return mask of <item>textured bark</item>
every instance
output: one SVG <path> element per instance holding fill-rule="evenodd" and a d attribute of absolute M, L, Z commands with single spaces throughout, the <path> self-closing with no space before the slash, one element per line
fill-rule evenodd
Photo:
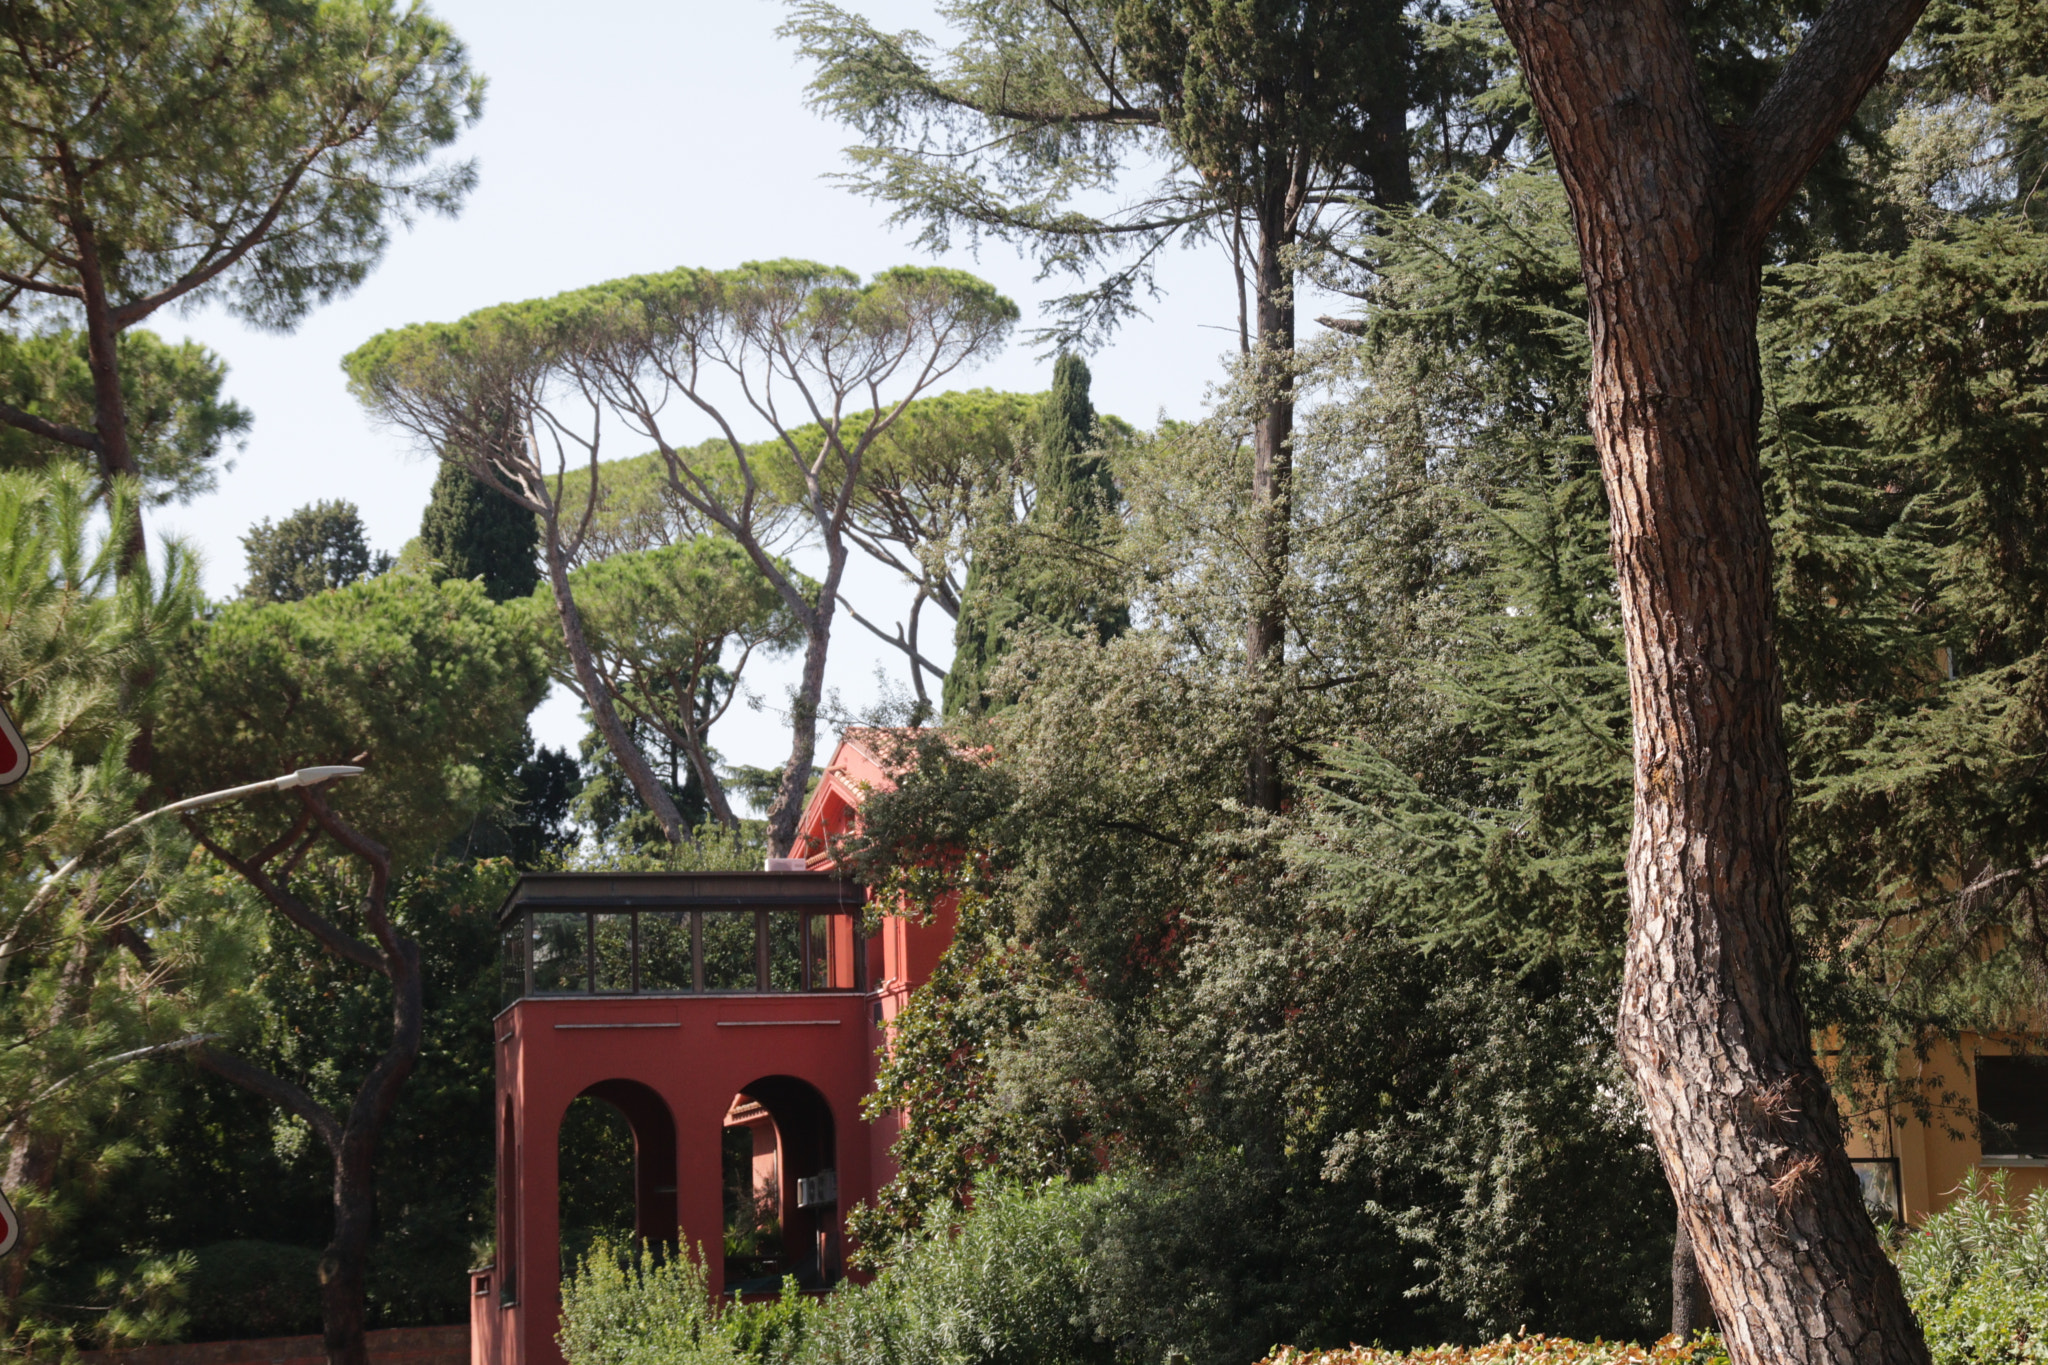
<path fill-rule="evenodd" d="M 94 391 L 94 447 L 102 477 L 109 482 L 118 477 L 138 478 L 140 472 L 132 454 L 118 360 L 118 337 L 121 327 L 108 294 L 97 228 L 85 208 L 82 178 L 68 155 L 60 167 L 70 203 L 69 226 L 78 255 L 79 300 L 84 313 L 89 369 Z M 139 507 L 125 537 L 118 570 L 124 577 L 145 561 L 146 539 Z M 138 770 L 145 770 L 148 744 L 144 739 Z"/>
<path fill-rule="evenodd" d="M 1689 1340 L 1695 1333 L 1711 1329 L 1714 1323 L 1705 1283 L 1700 1274 L 1689 1233 L 1683 1219 L 1679 1219 L 1676 1226 L 1671 1271 L 1671 1309 L 1670 1334 L 1681 1340 Z"/>
<path fill-rule="evenodd" d="M 828 526 L 824 527 L 828 565 L 815 607 L 807 605 L 800 617 L 806 627 L 806 649 L 799 686 L 791 701 L 792 748 L 780 783 L 766 816 L 771 856 L 788 857 L 793 848 L 815 761 L 818 713 L 822 698 L 831 631 L 836 612 L 837 595 L 848 557 L 842 538 Z"/>
<path fill-rule="evenodd" d="M 1571 199 L 1589 302 L 1593 357 L 1592 423 L 1610 503 L 1634 716 L 1635 817 L 1627 867 L 1632 912 L 1618 1037 L 1734 1361 L 1925 1363 L 1927 1349 L 1862 1205 L 1795 986 L 1797 955 L 1785 902 L 1788 777 L 1780 714 L 1782 682 L 1773 635 L 1770 544 L 1756 447 L 1761 390 L 1755 339 L 1763 243 L 1776 215 L 1903 40 L 1924 0 L 1834 0 L 1746 124 L 1716 127 L 1692 60 L 1683 5 L 1622 0 L 1498 0 Z"/>

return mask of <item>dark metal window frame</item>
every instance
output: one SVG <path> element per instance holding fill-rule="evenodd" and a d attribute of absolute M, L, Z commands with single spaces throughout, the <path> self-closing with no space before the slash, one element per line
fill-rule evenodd
<path fill-rule="evenodd" d="M 1975 1085 L 1981 1163 L 1988 1165 L 2038 1165 L 2048 1161 L 2048 1140 L 2044 1140 L 2041 1115 L 2034 1115 L 2030 1126 L 2026 1115 L 2013 1115 L 2010 1092 L 1998 1096 L 1995 1102 L 1986 1092 L 1985 1063 L 1992 1063 L 1995 1075 L 2009 1065 L 2032 1075 L 2020 1084 L 2021 1092 L 2048 1083 L 2048 1058 L 2029 1051 L 1994 1053 L 1980 1051 L 1974 1056 L 1972 1068 Z M 2001 1131 L 2010 1135 L 1998 1150 L 1992 1150 L 1986 1139 Z M 2009 1122 L 1992 1111 L 1999 1110 L 2013 1119 Z"/>
<path fill-rule="evenodd" d="M 867 989 L 867 936 L 859 932 L 857 907 L 829 903 L 752 908 L 755 922 L 755 981 L 752 987 L 706 989 L 703 908 L 654 905 L 573 905 L 549 903 L 520 906 L 502 922 L 507 927 L 517 924 L 522 986 L 519 998 L 625 997 L 638 995 L 864 993 Z M 534 914 L 564 915 L 580 913 L 584 916 L 582 990 L 537 992 L 534 981 Z M 644 989 L 641 979 L 641 915 L 648 913 L 672 914 L 680 912 L 689 914 L 692 986 L 687 990 L 670 987 Z M 851 924 L 853 986 L 839 987 L 819 985 L 813 979 L 815 922 L 844 916 Z M 627 915 L 631 982 L 627 989 L 599 989 L 596 918 L 601 915 Z M 771 915 L 798 916 L 799 986 L 792 991 L 771 986 Z M 743 911 L 749 907 L 733 905 L 728 910 Z M 713 907 L 715 913 L 729 907 Z"/>

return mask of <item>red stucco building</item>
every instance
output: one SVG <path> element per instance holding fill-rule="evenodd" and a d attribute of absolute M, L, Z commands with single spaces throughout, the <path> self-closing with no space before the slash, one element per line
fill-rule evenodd
<path fill-rule="evenodd" d="M 891 784 L 874 732 L 853 731 L 841 742 L 803 815 L 801 845 L 815 854 L 791 870 L 707 873 L 527 874 L 499 910 L 507 1007 L 495 1018 L 498 1222 L 496 1262 L 472 1274 L 472 1365 L 558 1365 L 560 1250 L 558 1167 L 560 1129 L 570 1105 L 584 1095 L 607 1101 L 625 1115 L 633 1133 L 635 1233 L 643 1241 L 679 1243 L 706 1257 L 714 1292 L 725 1291 L 724 1240 L 732 1169 L 751 1171 L 752 1192 L 780 1225 L 781 1268 L 813 1284 L 837 1278 L 845 1262 L 844 1214 L 890 1179 L 895 1122 L 861 1117 L 890 1021 L 933 968 L 953 933 L 950 921 L 920 925 L 886 915 L 873 935 L 860 933 L 866 893 L 830 866 L 829 839 L 850 827 L 865 793 Z"/>

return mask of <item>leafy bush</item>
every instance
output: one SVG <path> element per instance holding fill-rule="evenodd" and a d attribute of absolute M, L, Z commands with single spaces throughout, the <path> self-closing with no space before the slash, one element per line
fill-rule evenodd
<path fill-rule="evenodd" d="M 1629 1343 L 1589 1342 L 1539 1335 L 1524 1335 L 1469 1347 L 1439 1347 L 1406 1352 L 1357 1347 L 1339 1350 L 1303 1351 L 1282 1347 L 1259 1365 L 1706 1365 L 1716 1357 L 1716 1348 L 1709 1339 L 1687 1344 L 1668 1337 L 1649 1347 Z"/>
<path fill-rule="evenodd" d="M 937 1365 L 1110 1365 L 1117 1352 L 1098 1337 L 1089 1315 L 1088 1248 L 1116 1184 L 1105 1180 L 1092 1185 L 990 1186 L 981 1191 L 971 1214 L 936 1208 L 932 1226 L 953 1225 L 948 1235 L 906 1242 L 877 1279 L 866 1286 L 845 1283 L 823 1296 L 802 1295 L 789 1280 L 779 1301 L 760 1303 L 713 1303 L 702 1263 L 635 1252 L 627 1257 L 600 1241 L 564 1283 L 560 1343 L 570 1365 Z"/>
<path fill-rule="evenodd" d="M 2018 1208 L 2008 1199 L 2004 1172 L 1983 1181 L 1974 1170 L 1965 1179 L 1961 1197 L 1905 1239 L 1895 1256 L 1908 1292 L 1921 1321 L 1935 1365 L 2027 1365 L 2048 1361 L 2048 1191 L 2036 1190 Z"/>
<path fill-rule="evenodd" d="M 980 1189 L 972 1213 L 953 1216 L 950 1234 L 911 1242 L 867 1291 L 889 1304 L 894 1349 L 889 1365 L 954 1365 L 1001 1361 L 1005 1365 L 1073 1365 L 1114 1360 L 1115 1351 L 1097 1337 L 1091 1314 L 1090 1248 L 1119 1183 L 1103 1180 L 1087 1184 L 1056 1182 L 1035 1188 L 997 1184 Z M 933 1227 L 947 1225 L 946 1210 L 927 1215 Z"/>
<path fill-rule="evenodd" d="M 309 1248 L 257 1240 L 236 1240 L 217 1243 L 196 1249 L 186 1295 L 189 1338 L 199 1341 L 297 1335 L 321 1330 L 318 1270 L 321 1252 Z"/>
<path fill-rule="evenodd" d="M 684 1256 L 659 1257 L 637 1251 L 626 1257 L 609 1241 L 600 1238 L 572 1274 L 563 1277 L 560 1343 L 571 1365 L 675 1365 L 735 1361 L 739 1358 L 722 1326 L 719 1307 L 711 1301 L 705 1264 Z"/>

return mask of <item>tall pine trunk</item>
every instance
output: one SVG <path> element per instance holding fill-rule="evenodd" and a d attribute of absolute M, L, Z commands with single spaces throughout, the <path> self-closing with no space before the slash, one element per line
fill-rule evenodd
<path fill-rule="evenodd" d="M 544 510 L 545 526 L 544 555 L 548 580 L 571 665 L 597 728 L 640 799 L 657 818 L 670 845 L 678 844 L 691 832 L 684 829 L 681 815 L 617 713 L 608 681 L 598 672 L 573 596 L 553 510 Z"/>
<path fill-rule="evenodd" d="M 815 605 L 805 604 L 798 617 L 806 626 L 806 649 L 798 688 L 791 700 L 791 752 L 766 817 L 770 856 L 791 857 L 816 757 L 818 717 L 823 695 L 831 631 L 836 612 L 837 592 L 845 570 L 847 553 L 842 539 L 828 527 L 824 529 L 828 566 Z"/>
<path fill-rule="evenodd" d="M 1257 330 L 1252 360 L 1261 411 L 1255 427 L 1251 494 L 1253 519 L 1252 593 L 1246 643 L 1247 673 L 1253 689 L 1252 731 L 1247 752 L 1247 804 L 1256 809 L 1278 812 L 1284 795 L 1273 730 L 1277 718 L 1286 629 L 1285 599 L 1291 536 L 1292 450 L 1295 319 L 1291 272 L 1283 262 L 1282 251 L 1291 242 L 1284 225 L 1292 219 L 1292 207 L 1286 202 L 1262 206 L 1255 265 Z"/>
<path fill-rule="evenodd" d="M 1635 818 L 1627 866 L 1632 910 L 1618 1035 L 1725 1333 L 1750 1361 L 1925 1360 L 1924 1347 L 1863 1204 L 1795 986 L 1799 960 L 1786 905 L 1786 828 L 1791 789 L 1780 717 L 1783 684 L 1774 640 L 1771 550 L 1757 449 L 1761 388 L 1755 342 L 1759 271 L 1755 257 L 1647 270 L 1591 241 L 1586 268 L 1595 286 L 1593 423 L 1608 491 L 1630 669 L 1634 743 Z"/>
<path fill-rule="evenodd" d="M 1927 1350 L 1861 1199 L 1796 988 L 1798 956 L 1786 905 L 1789 776 L 1780 714 L 1783 685 L 1775 644 L 1771 548 L 1758 455 L 1761 384 L 1755 336 L 1764 243 L 1778 213 L 1902 40 L 1922 0 L 1835 0 L 1744 126 L 1717 126 L 1695 67 L 1683 7 L 1632 0 L 1498 0 L 1570 196 L 1588 296 L 1593 354 L 1592 425 L 1609 499 L 1631 689 L 1635 810 L 1627 867 L 1631 912 L 1618 1035 L 1718 1320 L 1737 1365 L 1865 1361 L 1924 1365 Z"/>
<path fill-rule="evenodd" d="M 389 1047 L 360 1089 L 330 1149 L 334 1168 L 332 1232 L 319 1267 L 324 1347 L 328 1365 L 369 1365 L 366 1340 L 367 1263 L 375 1227 L 376 1201 L 375 1158 L 382 1130 L 396 1104 L 402 1086 L 416 1066 L 423 1039 L 423 1003 L 417 946 L 408 938 L 393 959 L 393 1038 Z"/>
<path fill-rule="evenodd" d="M 273 846 L 253 860 L 240 859 L 187 819 L 207 850 L 240 875 L 290 921 L 309 931 L 328 953 L 383 975 L 392 988 L 391 1039 L 360 1084 L 345 1114 L 335 1115 L 302 1087 L 241 1056 L 203 1046 L 189 1052 L 194 1064 L 299 1116 L 321 1138 L 333 1162 L 333 1220 L 330 1239 L 318 1267 L 325 1354 L 329 1365 L 370 1365 L 365 1340 L 367 1261 L 375 1226 L 375 1162 L 382 1133 L 419 1058 L 424 1036 L 424 998 L 418 942 L 402 933 L 389 915 L 390 852 L 336 817 L 305 787 L 299 797 L 327 832 L 349 852 L 370 864 L 370 885 L 361 910 L 372 937 L 367 942 L 350 937 L 269 876 L 265 865 L 288 850 L 292 840 Z"/>

